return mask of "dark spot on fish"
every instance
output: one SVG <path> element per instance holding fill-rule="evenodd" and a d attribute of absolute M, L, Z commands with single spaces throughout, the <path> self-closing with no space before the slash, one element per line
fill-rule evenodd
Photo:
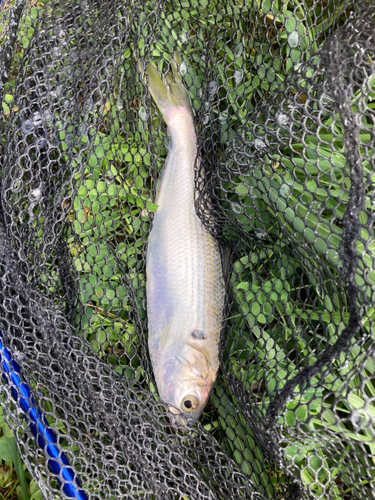
<path fill-rule="evenodd" d="M 195 339 L 201 340 L 205 340 L 206 338 L 205 333 L 200 330 L 195 329 L 191 334 L 191 336 Z"/>

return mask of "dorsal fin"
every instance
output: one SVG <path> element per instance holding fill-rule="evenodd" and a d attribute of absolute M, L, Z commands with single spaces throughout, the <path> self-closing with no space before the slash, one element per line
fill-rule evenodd
<path fill-rule="evenodd" d="M 220 246 L 220 251 L 222 267 L 223 273 L 224 281 L 226 284 L 228 283 L 231 257 L 231 252 L 232 254 L 231 248 L 222 246 Z"/>

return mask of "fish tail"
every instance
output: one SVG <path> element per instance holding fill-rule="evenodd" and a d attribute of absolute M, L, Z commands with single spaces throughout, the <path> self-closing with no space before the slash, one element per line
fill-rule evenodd
<path fill-rule="evenodd" d="M 192 115 L 192 111 L 190 99 L 188 92 L 183 84 L 181 76 L 177 71 L 177 64 L 173 60 L 171 64 L 173 76 L 169 72 L 163 79 L 161 79 L 157 70 L 152 64 L 148 63 L 146 70 L 148 75 L 149 85 L 149 90 L 157 106 L 165 118 L 170 109 L 178 107 L 182 107 L 188 110 Z"/>

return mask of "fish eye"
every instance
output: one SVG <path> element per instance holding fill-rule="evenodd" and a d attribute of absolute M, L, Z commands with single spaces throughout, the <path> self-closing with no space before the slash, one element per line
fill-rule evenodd
<path fill-rule="evenodd" d="M 182 406 L 182 410 L 189 413 L 196 411 L 199 405 L 199 400 L 193 395 L 188 395 L 183 398 L 181 406 Z"/>

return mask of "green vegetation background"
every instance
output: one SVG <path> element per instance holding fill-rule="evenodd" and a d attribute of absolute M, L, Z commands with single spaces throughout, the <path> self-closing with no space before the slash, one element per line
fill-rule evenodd
<path fill-rule="evenodd" d="M 122 55 L 123 62 L 117 91 L 107 97 L 106 103 L 97 111 L 112 124 L 98 130 L 91 152 L 84 152 L 75 160 L 86 164 L 83 176 L 76 174 L 75 195 L 68 218 L 70 225 L 67 241 L 78 276 L 83 311 L 79 318 L 81 331 L 96 353 L 132 384 L 143 383 L 156 393 L 143 368 L 139 334 L 132 318 L 124 277 L 131 283 L 141 318 L 145 318 L 145 279 L 142 260 L 151 215 L 157 208 L 152 198 L 156 177 L 148 146 L 152 142 L 156 145 L 156 170 L 160 171 L 166 156 L 166 130 L 157 111 L 152 107 L 153 129 L 148 128 L 148 110 L 143 106 L 144 88 L 138 85 L 128 97 L 138 118 L 135 130 L 127 122 L 121 86 L 127 75 L 134 74 L 134 55 L 168 63 L 176 49 L 182 57 L 180 68 L 196 111 L 201 112 L 204 105 L 202 60 L 206 30 L 211 29 L 218 43 L 206 57 L 215 58 L 216 79 L 211 82 L 219 99 L 211 105 L 209 120 L 217 118 L 221 124 L 217 138 L 223 150 L 248 121 L 249 112 L 267 95 L 269 99 L 290 75 L 318 52 L 327 30 L 339 26 L 348 14 L 346 2 L 259 0 L 222 5 L 220 1 L 193 0 L 176 5 L 169 2 L 161 13 L 158 39 L 146 54 L 144 47 L 148 35 L 145 12 L 138 20 L 138 47 L 130 46 Z M 234 172 L 222 186 L 221 205 L 227 216 L 253 240 L 262 240 L 262 252 L 244 243 L 241 257 L 235 263 L 231 283 L 235 299 L 228 322 L 230 339 L 225 345 L 226 369 L 249 394 L 259 386 L 259 414 L 261 419 L 273 394 L 297 373 L 298 368 L 287 355 L 293 349 L 304 363 L 312 363 L 325 345 L 334 343 L 348 320 L 345 300 L 328 279 L 321 294 L 314 275 L 322 263 L 328 262 L 335 276 L 342 231 L 337 221 L 343 218 L 349 187 L 342 139 L 343 130 L 333 110 L 301 143 L 292 132 L 289 145 L 263 165 L 254 165 L 251 176 Z M 353 345 L 348 358 L 345 354 L 332 363 L 332 372 L 319 387 L 296 394 L 279 420 L 289 444 L 284 451 L 293 471 L 299 471 L 302 482 L 316 498 L 341 500 L 352 488 L 344 458 L 329 442 L 339 440 L 348 450 L 363 443 L 368 454 L 358 456 L 358 474 L 364 477 L 374 459 L 375 446 L 373 430 L 365 425 L 359 433 L 347 419 L 338 423 L 332 409 L 333 393 L 338 395 L 337 407 L 343 416 L 358 413 L 361 422 L 365 421 L 364 409 L 375 419 L 375 406 L 366 400 L 375 397 L 375 363 L 371 357 L 365 361 L 357 345 Z M 267 461 L 243 415 L 236 410 L 237 399 L 221 376 L 202 420 L 204 428 L 215 436 L 224 451 L 268 498 L 272 498 L 285 478 L 283 472 Z M 0 442 L 0 498 L 36 500 L 41 496 L 15 449 L 15 441 L 3 421 Z M 367 213 L 361 212 L 362 244 L 357 248 L 363 259 L 357 274 L 358 282 L 370 296 L 375 279 L 373 264 L 375 241 L 367 228 Z M 14 68 L 21 59 L 34 34 L 35 21 L 49 10 L 49 1 L 30 3 L 17 40 Z M 305 256 L 316 255 L 316 264 L 304 269 L 280 244 L 282 238 L 274 219 L 310 250 Z M 3 107 L 3 122 L 18 113 L 12 93 L 16 71 L 7 85 Z M 73 133 L 54 116 L 61 154 L 69 150 Z M 361 134 L 362 153 L 365 158 L 372 121 L 364 116 Z M 58 297 L 59 278 L 53 273 L 41 277 L 47 288 Z M 375 75 L 368 82 L 367 111 L 375 109 Z M 370 307 L 364 316 L 363 331 L 370 334 L 373 311 Z M 357 376 L 348 381 L 348 374 L 359 365 L 366 381 L 363 386 Z M 244 18 L 255 21 L 258 32 L 248 33 Z M 261 134 L 246 138 L 259 148 L 263 147 Z M 29 224 L 40 224 L 37 205 Z M 366 210 L 373 210 L 370 185 L 366 202 Z M 368 163 L 364 158 L 363 164 L 367 181 L 372 179 Z M 145 2 L 145 11 L 152 15 L 154 4 Z M 82 136 L 79 148 L 83 149 L 89 138 Z M 356 113 L 355 102 L 363 93 L 353 96 L 353 109 Z M 363 485 L 375 479 L 374 467 L 371 479 L 363 479 Z M 303 298 L 310 293 L 310 305 Z M 300 86 L 308 85 L 301 77 Z"/>

